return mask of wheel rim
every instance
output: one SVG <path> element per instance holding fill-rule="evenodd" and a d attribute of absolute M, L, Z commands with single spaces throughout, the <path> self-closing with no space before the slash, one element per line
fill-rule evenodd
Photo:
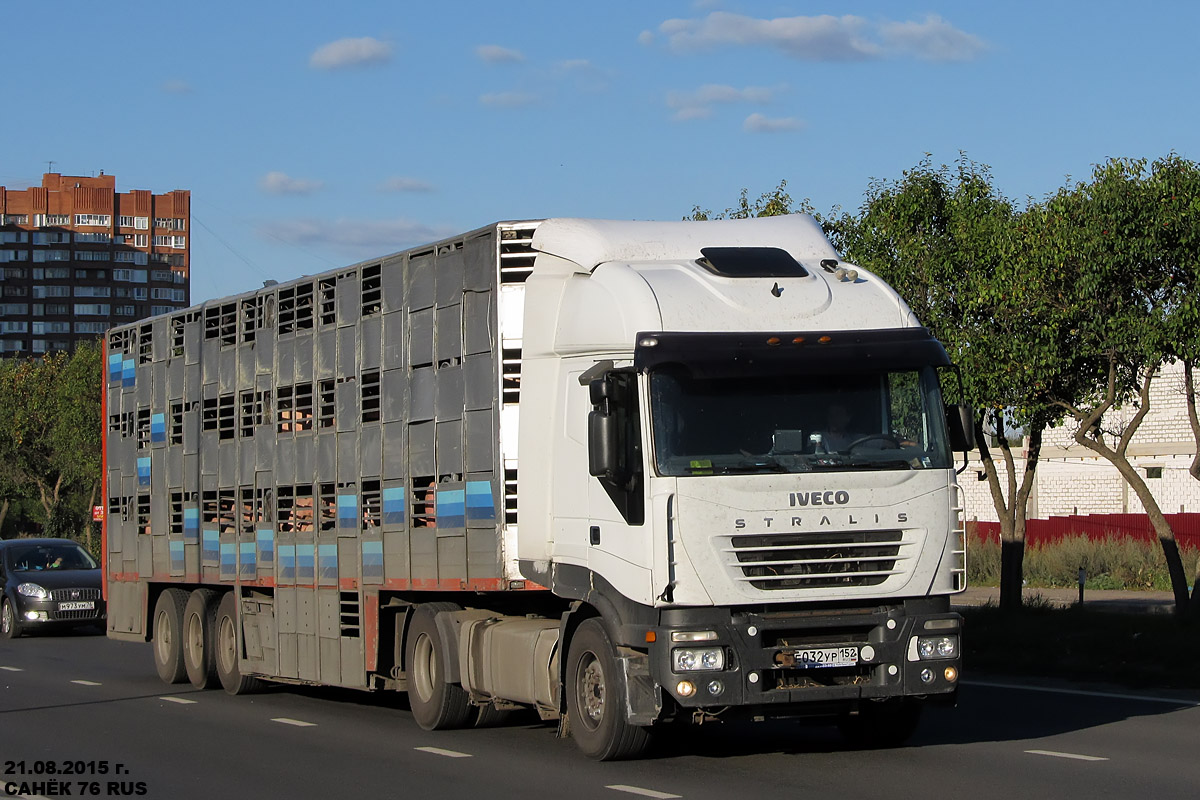
<path fill-rule="evenodd" d="M 581 721 L 594 731 L 603 722 L 606 697 L 603 667 L 595 654 L 589 651 L 583 654 L 578 668 L 577 689 L 578 704 L 581 712 Z"/>
<path fill-rule="evenodd" d="M 236 666 L 236 639 L 232 617 L 225 616 L 219 621 L 218 644 L 218 656 L 220 660 L 222 670 L 227 674 L 232 674 Z"/>
<path fill-rule="evenodd" d="M 155 649 L 160 663 L 167 663 L 170 659 L 173 646 L 173 633 L 171 629 L 170 618 L 166 612 L 160 612 L 155 621 Z"/>
<path fill-rule="evenodd" d="M 3 604 L 2 615 L 0 615 L 0 629 L 6 635 L 10 633 L 13 628 L 14 619 L 11 605 L 7 600 Z"/>
<path fill-rule="evenodd" d="M 191 663 L 198 666 L 203 664 L 203 655 L 204 641 L 202 620 L 198 614 L 192 614 L 187 618 L 184 628 L 184 641 Z"/>
<path fill-rule="evenodd" d="M 436 660 L 432 640 L 427 634 L 421 633 L 414 642 L 412 672 L 413 687 L 421 701 L 428 701 L 433 695 L 436 672 Z"/>

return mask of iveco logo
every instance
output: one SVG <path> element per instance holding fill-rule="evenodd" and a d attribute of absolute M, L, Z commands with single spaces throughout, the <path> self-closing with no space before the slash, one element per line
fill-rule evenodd
<path fill-rule="evenodd" d="M 836 491 L 812 492 L 797 492 L 789 493 L 789 506 L 794 507 L 829 505 L 844 505 L 849 503 L 849 495 L 847 491 L 838 490 Z"/>

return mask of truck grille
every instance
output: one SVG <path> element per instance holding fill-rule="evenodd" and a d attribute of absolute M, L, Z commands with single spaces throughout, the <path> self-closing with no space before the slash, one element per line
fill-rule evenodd
<path fill-rule="evenodd" d="M 741 580 L 760 590 L 775 591 L 802 588 L 864 587 L 880 585 L 891 576 L 904 572 L 898 564 L 907 558 L 901 551 L 913 543 L 903 541 L 903 530 L 880 530 L 855 532 L 764 534 L 744 534 L 731 537 L 731 547 L 726 550 L 729 566 L 742 575 Z"/>

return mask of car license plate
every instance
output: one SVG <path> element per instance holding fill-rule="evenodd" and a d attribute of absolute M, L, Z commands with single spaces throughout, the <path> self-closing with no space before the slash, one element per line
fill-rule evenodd
<path fill-rule="evenodd" d="M 94 601 L 73 601 L 69 602 L 60 602 L 58 609 L 60 611 L 67 611 L 90 610 L 94 610 Z"/>
<path fill-rule="evenodd" d="M 838 647 L 814 648 L 794 651 L 794 667 L 799 668 L 818 668 L 854 666 L 858 663 L 859 651 L 858 646 L 842 646 Z"/>

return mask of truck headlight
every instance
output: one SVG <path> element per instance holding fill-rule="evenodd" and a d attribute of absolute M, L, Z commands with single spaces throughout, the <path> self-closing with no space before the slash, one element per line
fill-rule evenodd
<path fill-rule="evenodd" d="M 29 582 L 18 585 L 17 590 L 21 595 L 37 599 L 48 599 L 49 594 L 45 588 L 35 583 Z"/>
<path fill-rule="evenodd" d="M 917 637 L 917 653 L 921 660 L 940 659 L 950 659 L 958 657 L 958 636 L 939 636 Z"/>
<path fill-rule="evenodd" d="M 677 648 L 672 651 L 673 672 L 708 671 L 717 671 L 725 669 L 725 653 L 723 648 Z"/>

